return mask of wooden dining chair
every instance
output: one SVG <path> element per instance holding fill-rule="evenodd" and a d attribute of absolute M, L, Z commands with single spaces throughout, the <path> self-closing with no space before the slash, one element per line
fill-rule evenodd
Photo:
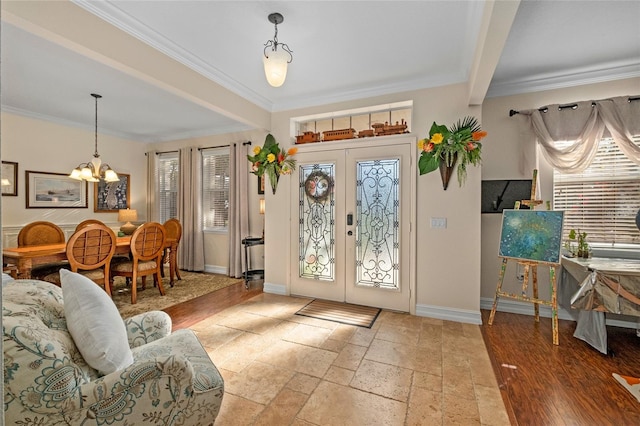
<path fill-rule="evenodd" d="M 51 222 L 45 221 L 35 221 L 24 226 L 18 233 L 18 246 L 20 247 L 53 244 L 65 242 L 65 235 L 63 230 L 58 226 Z"/>
<path fill-rule="evenodd" d="M 84 220 L 77 225 L 75 229 L 76 232 L 82 228 L 87 225 L 94 224 L 105 224 L 101 221 L 96 219 L 87 219 L 85 220 Z"/>
<path fill-rule="evenodd" d="M 163 265 L 169 264 L 170 268 L 170 274 L 174 271 L 178 280 L 181 280 L 181 278 L 177 264 L 177 251 L 182 233 L 182 226 L 179 220 L 174 218 L 166 220 L 163 225 L 165 229 L 167 239 L 175 239 L 176 243 L 173 247 L 173 253 L 171 248 L 165 247 L 163 254 Z M 161 270 L 163 278 L 164 276 L 164 266 Z M 173 275 L 169 277 L 173 280 Z"/>
<path fill-rule="evenodd" d="M 132 260 L 112 264 L 110 276 L 110 285 L 113 285 L 113 280 L 115 276 L 122 276 L 126 278 L 131 278 L 131 301 L 134 305 L 137 301 L 137 278 L 140 277 L 142 282 L 142 288 L 146 289 L 146 277 L 152 275 L 161 295 L 166 294 L 162 284 L 161 270 L 162 266 L 162 258 L 166 235 L 165 229 L 160 223 L 154 222 L 147 222 L 138 228 L 131 237 L 130 248 Z"/>
<path fill-rule="evenodd" d="M 52 222 L 44 221 L 34 221 L 24 226 L 18 233 L 18 247 L 37 246 L 41 245 L 58 244 L 65 242 L 65 233 L 61 228 Z M 57 273 L 61 268 L 68 267 L 68 262 L 54 262 L 34 267 L 31 271 L 31 277 L 34 279 L 46 280 L 46 277 L 53 273 Z"/>
<path fill-rule="evenodd" d="M 92 224 L 100 224 L 104 225 L 105 224 L 101 221 L 97 219 L 86 219 L 78 224 L 75 229 L 76 232 L 85 226 Z M 125 261 L 130 259 L 128 255 L 122 254 L 120 255 L 116 255 L 112 258 L 112 262 Z"/>
<path fill-rule="evenodd" d="M 112 295 L 109 278 L 110 274 L 111 261 L 116 249 L 116 237 L 114 231 L 102 223 L 92 223 L 82 227 L 71 236 L 66 245 L 66 255 L 69 262 L 69 269 L 74 272 L 80 273 L 100 285 L 103 285 L 107 294 Z M 60 285 L 60 274 L 57 272 L 48 275 L 45 280 Z"/>

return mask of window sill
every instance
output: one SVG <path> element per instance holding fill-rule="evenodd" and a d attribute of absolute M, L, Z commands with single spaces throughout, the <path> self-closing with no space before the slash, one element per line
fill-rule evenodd
<path fill-rule="evenodd" d="M 228 229 L 204 229 L 203 231 L 205 234 L 222 235 L 228 235 Z"/>

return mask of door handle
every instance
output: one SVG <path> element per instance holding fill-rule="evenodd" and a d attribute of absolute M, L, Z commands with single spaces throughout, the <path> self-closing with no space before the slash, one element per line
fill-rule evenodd
<path fill-rule="evenodd" d="M 347 214 L 347 226 L 352 226 L 353 224 L 353 214 Z"/>

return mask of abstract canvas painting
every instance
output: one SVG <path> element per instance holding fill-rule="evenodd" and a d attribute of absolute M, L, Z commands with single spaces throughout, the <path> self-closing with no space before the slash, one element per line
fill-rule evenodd
<path fill-rule="evenodd" d="M 560 263 L 560 257 L 562 241 L 563 211 L 512 210 L 503 210 L 499 256 L 518 259 L 550 263 Z"/>

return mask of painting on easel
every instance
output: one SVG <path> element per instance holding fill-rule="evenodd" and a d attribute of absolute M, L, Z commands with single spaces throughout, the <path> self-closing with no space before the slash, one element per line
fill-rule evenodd
<path fill-rule="evenodd" d="M 499 253 L 501 257 L 547 263 L 559 264 L 562 244 L 563 211 L 521 210 L 504 210 L 503 214 Z"/>

